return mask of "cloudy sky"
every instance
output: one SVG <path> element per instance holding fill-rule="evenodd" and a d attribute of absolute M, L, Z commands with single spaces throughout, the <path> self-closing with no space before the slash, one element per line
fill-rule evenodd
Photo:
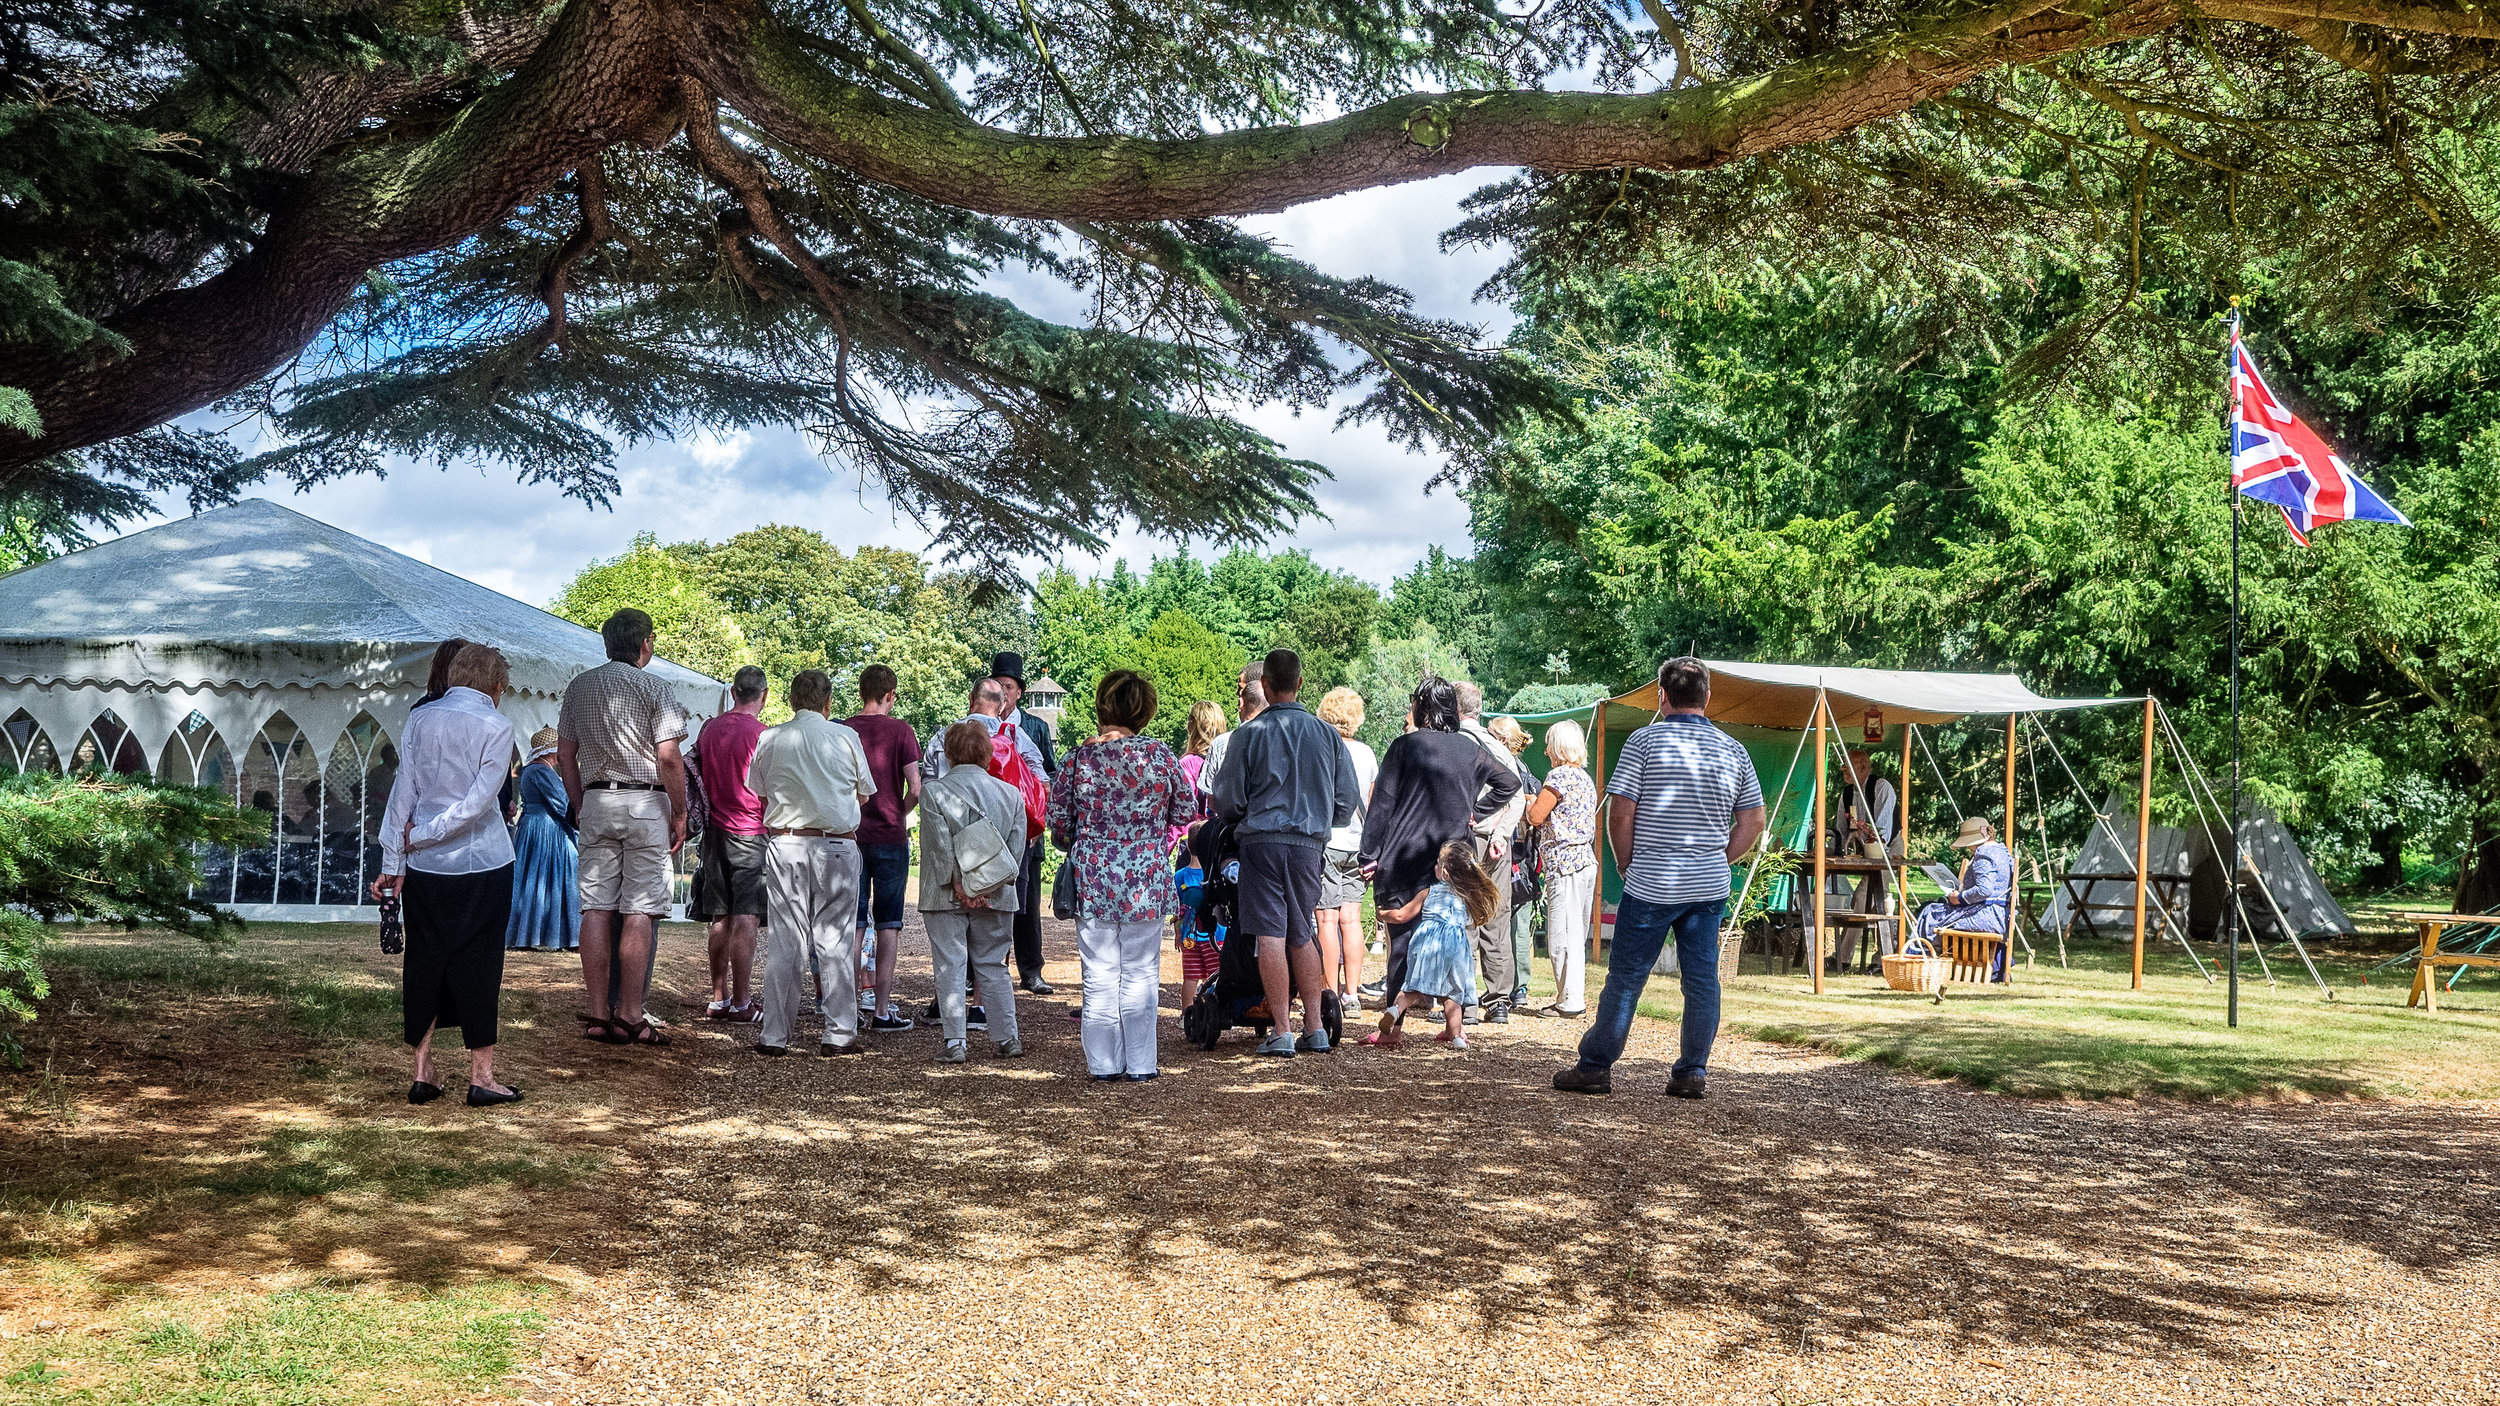
<path fill-rule="evenodd" d="M 507 470 L 487 463 L 453 468 L 400 462 L 388 479 L 359 478 L 296 494 L 277 484 L 256 493 L 521 599 L 544 605 L 587 561 L 617 554 L 645 529 L 667 540 L 718 539 L 766 522 L 790 523 L 819 530 L 838 546 L 926 547 L 929 534 L 895 512 L 875 488 L 820 461 L 796 432 L 774 431 L 644 445 L 619 457 L 622 490 L 609 510 L 588 510 L 549 487 L 520 487 Z M 1318 561 L 1384 585 L 1435 545 L 1466 549 L 1466 509 L 1448 490 L 1422 493 L 1440 460 L 1409 454 L 1369 427 L 1333 428 L 1334 412 L 1292 414 L 1265 409 L 1247 417 L 1291 454 L 1324 464 L 1335 476 L 1316 493 L 1327 520 L 1308 519 L 1276 546 L 1307 547 Z M 1502 307 L 1474 303 L 1473 293 L 1500 261 L 1493 252 L 1439 253 L 1438 235 L 1458 218 L 1457 201 L 1500 172 L 1486 172 L 1352 194 L 1248 222 L 1320 268 L 1337 276 L 1373 275 L 1411 290 L 1423 314 L 1475 322 L 1498 339 L 1510 322 Z M 1084 304 L 1054 284 L 1018 280 L 1002 288 L 1037 315 L 1081 322 Z M 1107 567 L 1113 555 L 1138 564 L 1170 547 L 1128 534 L 1100 562 L 1072 564 L 1083 570 Z"/>

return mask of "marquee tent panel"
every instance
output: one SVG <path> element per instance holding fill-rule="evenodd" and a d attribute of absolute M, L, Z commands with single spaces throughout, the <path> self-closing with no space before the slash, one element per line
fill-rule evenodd
<path fill-rule="evenodd" d="M 572 677 L 605 661 L 598 633 L 265 500 L 247 500 L 0 576 L 0 683 L 365 688 L 423 685 L 434 646 L 454 635 L 491 643 L 504 652 L 516 692 L 557 700 Z M 719 681 L 657 659 L 650 672 L 672 684 L 691 713 L 710 717 L 727 707 Z"/>
<path fill-rule="evenodd" d="M 250 500 L 0 576 L 0 719 L 7 719 L 7 767 L 73 764 L 84 738 L 173 779 L 212 785 L 270 814 L 267 841 L 209 855 L 200 895 L 254 917 L 350 917 L 362 903 L 379 854 L 375 831 L 409 710 L 422 694 L 439 641 L 454 635 L 493 644 L 505 654 L 513 684 L 500 705 L 522 736 L 554 722 L 565 685 L 606 658 L 599 634 L 269 502 Z M 711 718 L 728 707 L 724 686 L 695 672 L 655 659 L 649 673 L 669 684 L 693 718 Z"/>

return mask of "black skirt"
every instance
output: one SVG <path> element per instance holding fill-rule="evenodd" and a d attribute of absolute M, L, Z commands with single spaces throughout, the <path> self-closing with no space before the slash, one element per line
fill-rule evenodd
<path fill-rule="evenodd" d="M 406 874 L 403 901 L 406 947 L 402 973 L 405 1041 L 413 1047 L 435 1026 L 459 1026 L 468 1049 L 483 1049 L 495 1045 L 505 934 L 511 910 L 514 870 L 509 864 L 493 870 L 462 874 L 434 874 L 412 869 Z"/>

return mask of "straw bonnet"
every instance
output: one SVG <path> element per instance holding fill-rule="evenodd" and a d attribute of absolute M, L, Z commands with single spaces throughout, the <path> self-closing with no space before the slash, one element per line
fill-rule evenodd
<path fill-rule="evenodd" d="M 538 729 L 530 737 L 529 757 L 533 758 L 556 750 L 559 740 L 559 730 L 551 726 Z"/>
<path fill-rule="evenodd" d="M 1989 841 L 1991 837 L 1988 821 L 1978 817 L 1970 817 L 1963 820 L 1958 834 L 1951 843 L 1951 847 L 1957 849 L 1973 849 Z"/>

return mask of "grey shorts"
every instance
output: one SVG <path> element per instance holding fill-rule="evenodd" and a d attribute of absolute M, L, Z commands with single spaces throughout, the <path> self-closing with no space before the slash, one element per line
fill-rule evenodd
<path fill-rule="evenodd" d="M 765 917 L 765 868 L 768 843 L 766 836 L 735 834 L 714 826 L 706 830 L 701 843 L 701 862 L 693 886 L 688 918 L 700 921 L 736 916 Z"/>
<path fill-rule="evenodd" d="M 1317 907 L 1322 910 L 1332 910 L 1360 902 L 1367 885 L 1360 871 L 1359 857 L 1356 851 L 1332 849 L 1325 851 L 1320 897 Z"/>
<path fill-rule="evenodd" d="M 1255 937 L 1276 936 L 1285 938 L 1289 947 L 1300 947 L 1315 941 L 1315 911 L 1320 904 L 1325 851 L 1318 847 L 1253 841 L 1241 847 L 1238 892 L 1238 932 Z"/>

